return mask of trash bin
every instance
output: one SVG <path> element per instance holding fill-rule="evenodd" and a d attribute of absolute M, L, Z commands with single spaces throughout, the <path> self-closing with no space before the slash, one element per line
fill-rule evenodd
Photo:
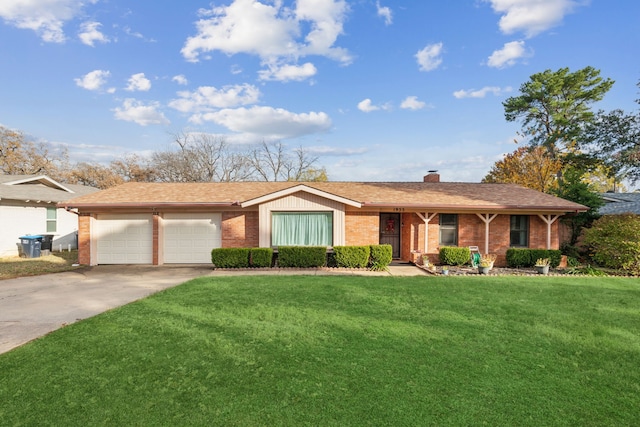
<path fill-rule="evenodd" d="M 55 235 L 49 234 L 44 234 L 40 237 L 42 237 L 41 242 L 41 251 L 46 251 L 44 250 L 52 251 L 52 244 L 54 236 Z"/>
<path fill-rule="evenodd" d="M 41 256 L 41 244 L 42 236 L 38 235 L 32 236 L 23 236 L 19 238 L 21 243 L 23 252 L 26 258 L 37 258 Z"/>

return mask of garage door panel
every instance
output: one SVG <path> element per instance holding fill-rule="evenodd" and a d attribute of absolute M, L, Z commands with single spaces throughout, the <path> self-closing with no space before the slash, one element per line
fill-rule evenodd
<path fill-rule="evenodd" d="M 164 243 L 164 263 L 211 263 L 210 251 L 214 248 L 221 247 L 221 213 L 198 213 L 180 214 L 164 214 L 163 223 Z"/>
<path fill-rule="evenodd" d="M 141 214 L 123 214 L 121 215 L 99 215 L 97 219 L 97 258 L 98 264 L 152 264 L 153 244 L 153 223 L 151 215 Z"/>

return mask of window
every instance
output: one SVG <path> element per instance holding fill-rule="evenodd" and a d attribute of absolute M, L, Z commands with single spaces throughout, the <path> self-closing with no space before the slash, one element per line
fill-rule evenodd
<path fill-rule="evenodd" d="M 47 208 L 46 225 L 46 232 L 49 233 L 56 232 L 57 230 L 57 209 L 55 208 Z"/>
<path fill-rule="evenodd" d="M 458 242 L 458 214 L 439 214 L 439 231 L 440 233 L 439 242 L 441 246 L 457 246 Z"/>
<path fill-rule="evenodd" d="M 272 246 L 333 246 L 333 212 L 272 212 Z"/>
<path fill-rule="evenodd" d="M 525 215 L 512 215 L 510 219 L 510 247 L 528 247 L 528 243 L 529 217 Z"/>

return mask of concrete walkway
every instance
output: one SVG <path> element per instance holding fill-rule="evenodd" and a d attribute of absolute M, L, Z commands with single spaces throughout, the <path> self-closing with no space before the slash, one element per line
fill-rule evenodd
<path fill-rule="evenodd" d="M 0 353 L 3 353 L 64 326 L 140 299 L 167 288 L 175 286 L 197 277 L 208 276 L 251 275 L 261 274 L 278 275 L 333 275 L 340 274 L 390 276 L 426 275 L 424 271 L 412 265 L 406 264 L 394 264 L 385 272 L 372 272 L 360 270 L 327 269 L 313 270 L 268 269 L 262 270 L 212 270 L 211 265 L 183 266 L 168 267 L 164 266 L 100 266 L 84 268 L 70 272 L 3 280 L 0 281 Z"/>

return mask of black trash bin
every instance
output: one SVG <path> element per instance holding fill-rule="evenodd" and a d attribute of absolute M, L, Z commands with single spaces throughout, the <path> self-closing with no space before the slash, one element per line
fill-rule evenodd
<path fill-rule="evenodd" d="M 49 234 L 44 234 L 40 237 L 42 237 L 41 242 L 41 251 L 46 251 L 44 250 L 52 251 L 52 244 L 54 236 L 55 235 Z"/>
<path fill-rule="evenodd" d="M 20 237 L 20 241 L 22 246 L 23 255 L 27 258 L 37 258 L 41 256 L 41 244 L 42 236 L 38 235 L 32 236 L 24 236 Z"/>

